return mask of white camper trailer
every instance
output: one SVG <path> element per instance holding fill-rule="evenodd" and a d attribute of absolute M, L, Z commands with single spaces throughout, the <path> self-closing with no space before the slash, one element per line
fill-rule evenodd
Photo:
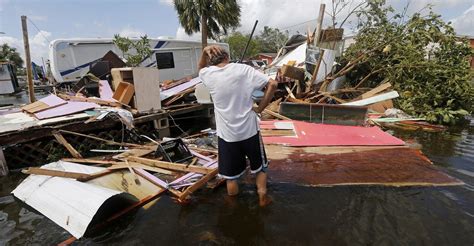
<path fill-rule="evenodd" d="M 122 57 L 122 53 L 113 42 L 113 39 L 101 38 L 92 38 L 90 39 L 59 39 L 51 42 L 49 52 L 51 71 L 53 76 L 57 82 L 71 81 L 78 80 L 89 71 L 89 66 L 104 56 L 108 51 L 112 51 Z M 197 63 L 202 51 L 201 42 L 178 40 L 170 38 L 160 38 L 156 39 L 150 39 L 150 45 L 154 54 L 143 61 L 140 66 L 147 67 L 157 67 L 160 71 L 160 81 L 172 79 L 179 79 L 197 72 Z M 220 43 L 216 43 L 227 50 L 229 50 L 228 44 Z"/>

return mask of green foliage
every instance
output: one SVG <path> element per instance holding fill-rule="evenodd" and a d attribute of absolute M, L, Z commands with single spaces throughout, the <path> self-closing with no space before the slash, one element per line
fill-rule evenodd
<path fill-rule="evenodd" d="M 255 38 L 259 43 L 261 48 L 259 52 L 272 53 L 276 53 L 285 43 L 288 39 L 288 33 L 281 32 L 278 28 L 273 28 L 266 26 L 265 26 L 263 31 L 261 31 L 259 36 L 255 37 Z"/>
<path fill-rule="evenodd" d="M 16 50 L 16 48 L 11 47 L 7 44 L 5 43 L 0 46 L 0 61 L 3 62 L 12 62 L 17 68 L 21 68 L 22 67 L 24 62 L 23 61 L 19 54 Z"/>
<path fill-rule="evenodd" d="M 143 60 L 149 57 L 152 53 L 150 46 L 150 41 L 146 35 L 142 37 L 137 41 L 133 41 L 126 37 L 121 37 L 120 35 L 116 34 L 113 41 L 116 46 L 122 51 L 122 57 L 126 59 L 127 66 L 135 67 L 139 65 Z"/>
<path fill-rule="evenodd" d="M 207 36 L 202 38 L 206 41 L 208 37 L 215 39 L 222 33 L 227 34 L 227 30 L 230 28 L 234 28 L 238 27 L 240 18 L 240 7 L 236 0 L 174 0 L 174 6 L 178 14 L 180 24 L 188 35 L 201 31 L 203 35 L 207 34 Z M 201 30 L 201 23 L 204 19 L 204 28 L 206 28 L 207 32 Z"/>
<path fill-rule="evenodd" d="M 245 57 L 247 58 L 256 56 L 259 53 L 265 52 L 266 53 L 276 53 L 284 44 L 288 39 L 288 33 L 283 33 L 278 29 L 265 26 L 263 31 L 261 31 L 259 35 L 253 37 L 249 44 L 249 46 Z M 240 59 L 250 35 L 251 34 L 244 34 L 240 32 L 234 32 L 222 38 L 222 41 L 229 44 L 230 50 L 230 54 L 232 60 Z"/>
<path fill-rule="evenodd" d="M 401 109 L 410 114 L 417 116 L 426 117 L 428 121 L 446 124 L 454 123 L 473 111 L 474 95 L 474 88 L 470 82 L 471 78 L 469 62 L 472 51 L 466 40 L 457 38 L 453 28 L 430 9 L 427 15 L 416 13 L 408 18 L 394 12 L 393 8 L 384 6 L 384 1 L 379 0 L 375 1 L 369 1 L 367 10 L 359 13 L 359 32 L 355 39 L 355 43 L 350 46 L 342 58 L 342 62 L 346 63 L 363 55 L 364 59 L 352 70 L 347 75 L 352 84 L 356 85 L 364 79 L 361 87 L 375 87 L 387 78 L 401 95 L 396 101 Z"/>
<path fill-rule="evenodd" d="M 230 56 L 232 60 L 235 60 L 240 59 L 242 54 L 244 50 L 249 37 L 249 34 L 245 35 L 239 32 L 234 32 L 223 39 L 223 43 L 224 42 L 229 44 L 230 52 Z M 246 53 L 246 58 L 255 56 L 256 55 L 260 52 L 260 47 L 258 42 L 254 39 L 252 39 L 249 44 L 249 46 Z"/>

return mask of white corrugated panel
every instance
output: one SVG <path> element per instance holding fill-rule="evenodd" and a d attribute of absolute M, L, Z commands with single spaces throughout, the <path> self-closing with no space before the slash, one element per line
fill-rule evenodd
<path fill-rule="evenodd" d="M 77 181 L 74 179 L 36 175 L 29 175 L 12 193 L 12 194 L 50 219 L 71 233 L 74 237 L 79 238 L 83 236 L 89 224 L 96 213 L 104 202 L 113 196 L 123 194 L 121 192 L 96 185 Z M 58 161 L 42 166 L 42 168 L 56 170 L 83 173 L 91 174 L 103 170 L 104 168 L 82 165 L 66 162 Z"/>

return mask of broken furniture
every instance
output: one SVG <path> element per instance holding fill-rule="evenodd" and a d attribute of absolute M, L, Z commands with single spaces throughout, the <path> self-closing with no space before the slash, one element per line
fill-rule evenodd
<path fill-rule="evenodd" d="M 159 81 L 159 72 L 157 68 L 137 67 L 131 68 L 113 68 L 111 72 L 113 80 L 112 86 L 118 95 L 113 97 L 118 100 L 124 95 L 121 91 L 124 90 L 125 94 L 124 99 L 128 99 L 131 88 L 126 83 L 133 85 L 134 93 L 131 104 L 140 112 L 155 112 L 161 109 L 161 105 Z"/>

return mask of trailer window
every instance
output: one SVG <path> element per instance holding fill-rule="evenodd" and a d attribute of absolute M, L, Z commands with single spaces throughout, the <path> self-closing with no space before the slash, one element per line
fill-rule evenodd
<path fill-rule="evenodd" d="M 171 52 L 165 52 L 163 53 L 156 53 L 156 57 L 157 65 L 158 69 L 164 69 L 175 68 L 173 53 Z"/>

